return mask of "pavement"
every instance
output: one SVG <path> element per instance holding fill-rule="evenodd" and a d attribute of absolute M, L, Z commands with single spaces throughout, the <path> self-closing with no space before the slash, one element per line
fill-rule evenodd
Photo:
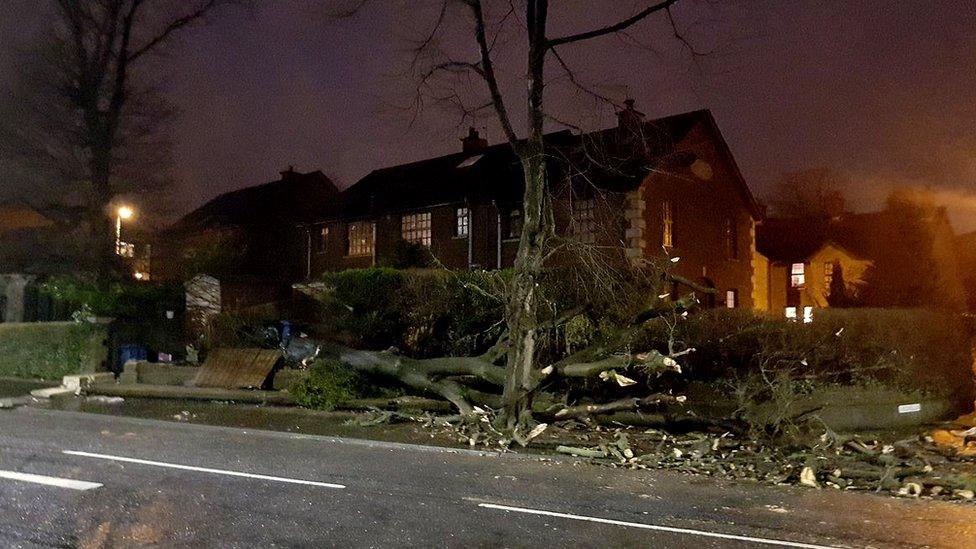
<path fill-rule="evenodd" d="M 927 501 L 903 500 L 853 493 L 726 482 L 668 472 L 630 471 L 596 467 L 569 460 L 494 454 L 319 436 L 189 424 L 24 407 L 0 412 L 0 547 L 124 547 L 149 545 L 190 547 L 692 547 L 697 549 L 720 547 L 976 547 L 976 506 Z"/>

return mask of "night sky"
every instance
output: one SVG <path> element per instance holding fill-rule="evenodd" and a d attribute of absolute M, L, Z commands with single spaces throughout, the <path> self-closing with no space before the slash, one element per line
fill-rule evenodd
<path fill-rule="evenodd" d="M 705 107 L 713 112 L 754 192 L 760 196 L 783 171 L 824 166 L 850 177 L 852 205 L 860 209 L 875 207 L 892 184 L 930 185 L 940 189 L 958 230 L 976 230 L 976 4 L 967 0 L 883 1 L 745 0 L 741 1 L 685 0 L 674 11 L 679 26 L 696 48 L 710 53 L 696 60 L 676 41 L 660 18 L 633 31 L 631 36 L 602 39 L 564 52 L 583 79 L 618 101 L 633 95 L 639 109 L 655 117 Z M 354 18 L 335 21 L 321 15 L 322 1 L 265 0 L 253 10 L 228 12 L 184 35 L 180 43 L 152 61 L 150 72 L 166 82 L 169 95 L 183 112 L 174 129 L 176 173 L 184 210 L 225 191 L 274 179 L 289 164 L 302 171 L 320 169 L 346 186 L 372 169 L 458 150 L 461 129 L 456 112 L 430 105 L 411 122 L 411 114 L 398 108 L 410 85 L 398 75 L 403 69 L 408 38 L 417 36 L 424 16 L 422 7 L 403 11 L 404 2 L 382 2 Z M 11 49 L 26 45 L 45 22 L 38 0 L 0 0 L 0 86 L 11 82 L 19 71 Z M 603 23 L 641 2 L 622 0 L 594 14 L 593 6 L 612 2 L 580 1 L 553 2 L 553 36 Z M 612 124 L 612 110 L 577 95 L 564 82 L 554 84 L 551 106 L 562 117 L 589 129 Z M 494 143 L 503 136 L 489 118 L 478 122 Z M 471 52 L 470 41 L 449 39 L 444 45 L 454 51 Z M 510 83 L 523 65 L 507 65 Z M 5 183 L 4 195 L 24 191 Z M 517 94 L 510 108 L 521 109 Z M 509 93 L 522 89 L 514 81 Z"/>

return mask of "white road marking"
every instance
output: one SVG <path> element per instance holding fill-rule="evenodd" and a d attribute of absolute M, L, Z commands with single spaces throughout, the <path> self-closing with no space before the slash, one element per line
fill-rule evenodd
<path fill-rule="evenodd" d="M 330 488 L 341 489 L 347 488 L 343 485 L 309 480 L 288 478 L 234 471 L 184 465 L 110 455 L 76 451 L 64 450 L 63 454 L 145 465 L 183 470 L 257 479 L 285 483 L 307 485 Z"/>
<path fill-rule="evenodd" d="M 698 530 L 632 522 L 541 510 L 485 503 L 480 503 L 478 507 L 505 511 L 562 518 L 574 520 L 606 524 L 697 536 L 732 540 L 786 547 L 791 547 L 807 549 L 839 549 L 835 547 L 746 536 Z"/>
<path fill-rule="evenodd" d="M 81 491 L 85 491 L 101 487 L 104 485 L 98 483 L 69 479 L 39 475 L 0 470 L 0 478 L 58 487 Z"/>

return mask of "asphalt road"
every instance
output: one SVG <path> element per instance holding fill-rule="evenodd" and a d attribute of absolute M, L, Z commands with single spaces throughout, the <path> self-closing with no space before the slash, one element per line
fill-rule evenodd
<path fill-rule="evenodd" d="M 488 455 L 431 448 L 25 408 L 0 412 L 0 547 L 124 547 L 146 545 L 208 547 L 760 547 L 976 547 L 976 507 L 884 498 L 867 495 L 725 482 L 664 472 L 623 471 L 529 457 Z"/>

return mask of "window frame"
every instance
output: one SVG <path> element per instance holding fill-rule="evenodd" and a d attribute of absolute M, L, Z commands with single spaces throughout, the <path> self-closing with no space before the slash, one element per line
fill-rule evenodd
<path fill-rule="evenodd" d="M 511 241 L 520 239 L 523 225 L 524 215 L 521 208 L 511 208 L 506 212 L 505 219 L 506 226 L 505 229 L 505 240 Z"/>
<path fill-rule="evenodd" d="M 331 227 L 328 225 L 320 225 L 318 232 L 317 241 L 316 252 L 320 254 L 328 252 L 328 245 L 329 239 L 331 232 Z"/>
<path fill-rule="evenodd" d="M 471 233 L 471 222 L 472 218 L 471 213 L 471 209 L 467 206 L 458 206 L 454 208 L 454 238 L 469 238 Z"/>
<path fill-rule="evenodd" d="M 597 202 L 595 197 L 573 200 L 571 206 L 571 211 L 570 234 L 577 242 L 584 244 L 595 244 L 597 231 Z"/>
<path fill-rule="evenodd" d="M 357 221 L 346 224 L 346 256 L 351 257 L 365 257 L 372 256 L 375 252 L 375 221 Z M 357 234 L 354 241 L 354 232 L 362 232 L 362 234 Z"/>
<path fill-rule="evenodd" d="M 401 215 L 401 237 L 404 241 L 421 245 L 430 249 L 432 242 L 432 213 L 428 210 Z"/>
<path fill-rule="evenodd" d="M 805 267 L 805 263 L 799 262 L 801 263 L 790 263 L 790 287 L 796 289 L 801 289 L 805 287 Z M 797 269 L 798 265 L 800 269 Z"/>
<path fill-rule="evenodd" d="M 725 233 L 726 253 L 727 259 L 734 261 L 739 259 L 738 233 L 735 218 L 730 216 L 726 221 Z"/>
<path fill-rule="evenodd" d="M 661 205 L 662 237 L 662 247 L 669 249 L 674 247 L 674 222 L 673 207 L 670 201 L 664 200 Z"/>

